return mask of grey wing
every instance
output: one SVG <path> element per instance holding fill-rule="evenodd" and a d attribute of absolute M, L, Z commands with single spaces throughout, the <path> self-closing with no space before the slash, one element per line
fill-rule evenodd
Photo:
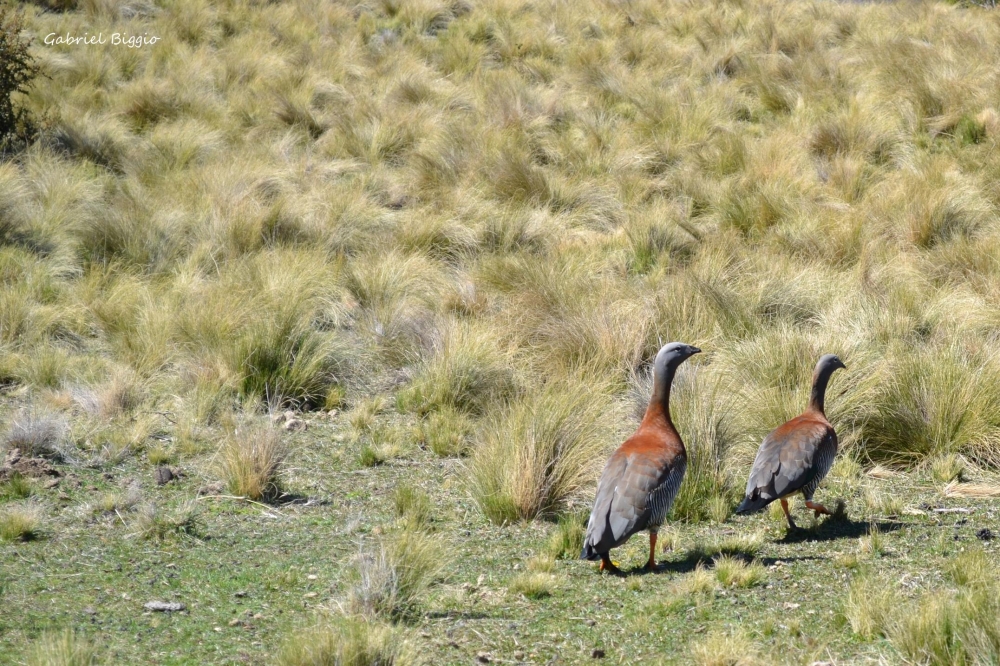
<path fill-rule="evenodd" d="M 618 483 L 628 466 L 628 459 L 624 456 L 613 455 L 609 460 L 604 469 L 599 480 L 594 504 L 588 524 L 584 548 L 584 557 L 606 552 L 614 546 L 616 540 L 613 534 L 609 519 L 613 502 L 616 496 Z"/>
<path fill-rule="evenodd" d="M 636 532 L 661 524 L 670 507 L 682 480 L 686 461 L 681 455 L 668 462 L 643 456 L 621 455 L 612 457 L 601 477 L 585 540 L 585 555 L 589 549 L 596 553 L 605 552 L 623 543 Z"/>
<path fill-rule="evenodd" d="M 775 431 L 765 439 L 755 459 L 747 485 L 746 497 L 758 496 L 768 500 L 782 497 L 801 489 L 813 482 L 817 484 L 829 468 L 836 450 L 836 437 L 832 428 L 818 425 L 798 428 L 787 432 Z M 821 469 L 817 463 L 827 463 L 826 469 Z M 832 447 L 833 454 L 827 456 Z M 822 450 L 824 455 L 816 456 Z"/>

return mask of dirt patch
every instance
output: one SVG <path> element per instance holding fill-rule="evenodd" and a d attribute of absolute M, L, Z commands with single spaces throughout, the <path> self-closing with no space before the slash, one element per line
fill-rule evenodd
<path fill-rule="evenodd" d="M 12 448 L 6 453 L 3 463 L 0 467 L 0 483 L 5 482 L 15 473 L 27 478 L 60 478 L 63 474 L 52 466 L 47 460 L 40 458 L 23 458 L 19 448 Z"/>

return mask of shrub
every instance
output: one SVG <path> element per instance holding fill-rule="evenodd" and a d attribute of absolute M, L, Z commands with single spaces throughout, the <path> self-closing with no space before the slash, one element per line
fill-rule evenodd
<path fill-rule="evenodd" d="M 14 95 L 26 93 L 39 69 L 29 51 L 29 41 L 22 38 L 21 34 L 25 26 L 20 13 L 7 4 L 0 6 L 0 77 L 0 154 L 29 140 L 32 133 L 31 123 L 26 110 L 15 105 Z"/>
<path fill-rule="evenodd" d="M 507 408 L 495 410 L 488 418 L 484 438 L 473 454 L 470 471 L 471 492 L 486 517 L 497 523 L 532 519 L 540 515 L 560 513 L 569 499 L 581 494 L 597 475 L 609 442 L 603 420 L 604 400 L 599 388 L 573 381 L 565 383 L 553 382 L 540 391 L 529 395 Z"/>

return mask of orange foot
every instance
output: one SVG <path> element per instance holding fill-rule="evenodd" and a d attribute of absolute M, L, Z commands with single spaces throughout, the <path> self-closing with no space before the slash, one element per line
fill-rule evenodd
<path fill-rule="evenodd" d="M 807 500 L 805 503 L 808 508 L 814 511 L 814 515 L 818 518 L 822 514 L 829 515 L 833 515 L 833 513 L 821 504 Z"/>
<path fill-rule="evenodd" d="M 616 567 L 609 557 L 603 555 L 601 562 L 599 570 L 603 572 L 606 571 L 611 574 L 620 574 L 620 569 Z"/>

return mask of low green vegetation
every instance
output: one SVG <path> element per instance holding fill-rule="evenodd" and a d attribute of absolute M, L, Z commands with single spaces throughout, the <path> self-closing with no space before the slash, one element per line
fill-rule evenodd
<path fill-rule="evenodd" d="M 7 663 L 577 663 L 600 659 L 625 663 L 992 663 L 1000 659 L 996 579 L 1000 452 L 1000 110 L 996 11 L 976 3 L 844 3 L 821 0 L 703 3 L 483 0 L 208 2 L 204 0 L 52 0 L 0 6 L 0 604 L 0 662 Z M 609 454 L 638 424 L 649 397 L 649 362 L 661 344 L 678 339 L 705 350 L 681 368 L 672 391 L 671 415 L 688 448 L 688 472 L 660 540 L 659 569 L 643 574 L 648 544 L 642 534 L 612 553 L 625 576 L 606 576 L 578 559 L 595 482 Z M 845 360 L 826 397 L 842 450 L 817 499 L 845 510 L 818 520 L 793 499 L 799 530 L 788 531 L 780 506 L 747 518 L 731 515 L 764 434 L 805 408 L 813 365 L 827 351 Z M 155 36 L 143 45 L 43 43 L 45 35 Z"/>

